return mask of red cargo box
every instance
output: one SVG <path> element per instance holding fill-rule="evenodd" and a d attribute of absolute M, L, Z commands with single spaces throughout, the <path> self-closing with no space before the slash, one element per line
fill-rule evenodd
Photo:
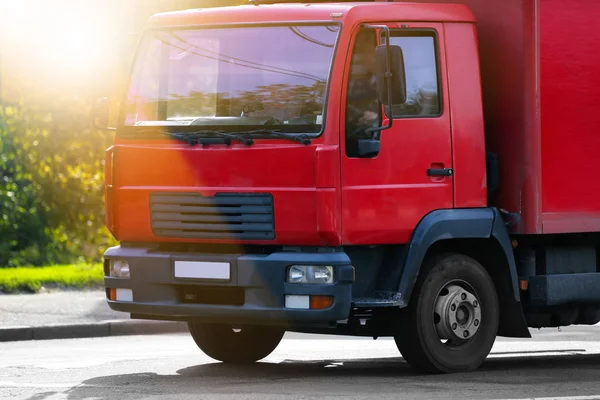
<path fill-rule="evenodd" d="M 482 77 L 487 148 L 498 153 L 500 165 L 500 191 L 492 204 L 511 212 L 520 214 L 521 220 L 519 231 L 525 233 L 555 233 L 600 231 L 600 161 L 597 154 L 600 150 L 600 1 L 578 0 L 417 0 L 421 2 L 463 3 L 476 15 Z"/>

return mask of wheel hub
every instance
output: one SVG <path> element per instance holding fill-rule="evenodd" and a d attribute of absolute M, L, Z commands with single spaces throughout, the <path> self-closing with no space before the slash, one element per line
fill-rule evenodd
<path fill-rule="evenodd" d="M 476 334 L 480 326 L 481 320 L 481 308 L 479 302 L 475 296 L 467 290 L 460 286 L 452 284 L 443 288 L 436 300 L 434 314 L 434 319 L 436 330 L 440 339 L 453 340 L 457 339 L 464 340 L 468 340 Z"/>

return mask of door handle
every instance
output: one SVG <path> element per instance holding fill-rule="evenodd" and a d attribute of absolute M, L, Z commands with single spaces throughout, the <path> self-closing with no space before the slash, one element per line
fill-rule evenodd
<path fill-rule="evenodd" d="M 451 168 L 429 168 L 427 171 L 428 176 L 433 177 L 448 177 L 453 176 L 454 172 L 455 171 Z"/>

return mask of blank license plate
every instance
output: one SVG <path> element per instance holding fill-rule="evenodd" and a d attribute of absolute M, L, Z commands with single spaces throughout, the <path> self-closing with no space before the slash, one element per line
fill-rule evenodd
<path fill-rule="evenodd" d="M 212 279 L 215 280 L 229 280 L 231 275 L 231 271 L 230 263 L 222 262 L 183 261 L 175 261 L 174 268 L 174 274 L 176 278 Z"/>

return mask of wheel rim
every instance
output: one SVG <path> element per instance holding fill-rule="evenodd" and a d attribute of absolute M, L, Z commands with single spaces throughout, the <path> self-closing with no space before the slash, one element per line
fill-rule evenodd
<path fill-rule="evenodd" d="M 435 300 L 434 313 L 434 323 L 435 329 L 439 338 L 446 346 L 453 347 L 461 346 L 467 343 L 477 335 L 481 326 L 482 316 L 481 304 L 476 292 L 470 285 L 462 281 L 454 281 L 445 285 L 439 292 Z"/>

